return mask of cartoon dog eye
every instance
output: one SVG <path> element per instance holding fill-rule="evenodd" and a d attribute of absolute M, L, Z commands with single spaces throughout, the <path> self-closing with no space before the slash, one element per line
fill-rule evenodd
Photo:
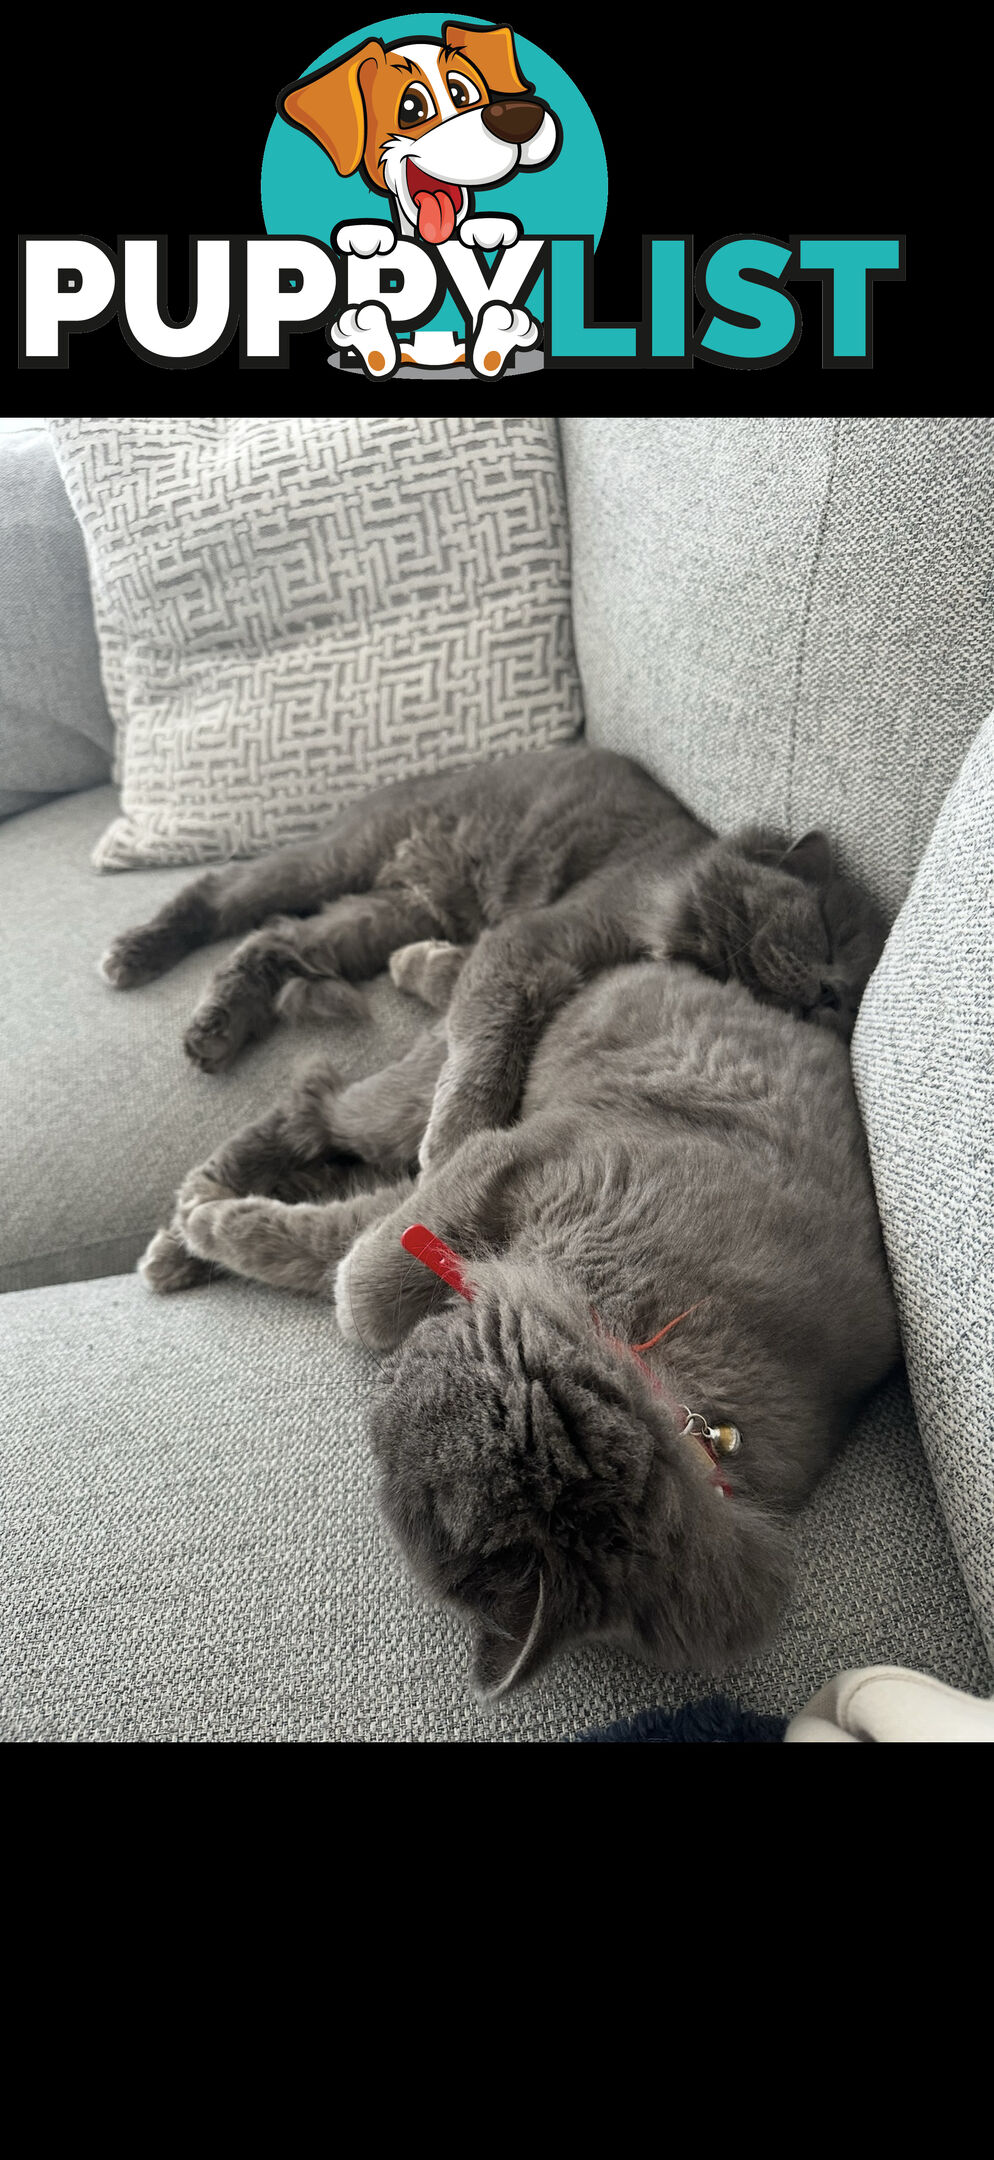
<path fill-rule="evenodd" d="M 408 88 L 401 99 L 398 112 L 398 121 L 401 127 L 412 127 L 437 116 L 437 109 L 427 88 L 421 85 Z"/>
<path fill-rule="evenodd" d="M 447 87 L 453 103 L 458 110 L 483 102 L 480 88 L 458 73 L 450 72 L 446 78 Z"/>

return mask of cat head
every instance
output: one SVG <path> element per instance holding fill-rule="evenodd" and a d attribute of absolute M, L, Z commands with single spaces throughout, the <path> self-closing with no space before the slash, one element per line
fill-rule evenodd
<path fill-rule="evenodd" d="M 738 835 L 713 842 L 696 855 L 681 879 L 665 946 L 671 957 L 687 960 L 720 979 L 740 980 L 762 1000 L 850 1039 L 861 997 L 885 943 L 886 927 L 878 910 L 854 882 L 836 870 L 826 834 L 812 830 L 790 846 L 773 832 L 753 827 Z"/>
<path fill-rule="evenodd" d="M 525 1266 L 505 1258 L 473 1263 L 471 1300 L 426 1317 L 396 1354 L 375 1400 L 371 1426 L 384 1511 L 416 1574 L 433 1594 L 459 1608 L 473 1625 L 473 1678 L 484 1693 L 499 1694 L 534 1674 L 560 1646 L 585 1640 L 610 1643 L 673 1669 L 745 1652 L 768 1631 L 786 1589 L 787 1571 L 782 1533 L 740 1496 L 724 1497 L 713 1482 L 707 1457 L 681 1429 L 686 1420 L 663 1371 L 655 1381 L 543 1264 Z"/>

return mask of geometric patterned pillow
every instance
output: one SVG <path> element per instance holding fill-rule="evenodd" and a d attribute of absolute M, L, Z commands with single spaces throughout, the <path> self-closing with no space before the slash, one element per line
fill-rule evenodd
<path fill-rule="evenodd" d="M 582 709 L 570 618 L 569 533 L 556 423 L 543 417 L 432 416 L 428 417 L 52 419 L 48 428 L 86 544 L 105 693 L 114 724 L 122 810 L 94 851 L 98 868 L 190 863 L 254 854 L 313 835 L 352 796 L 385 781 L 563 741 L 581 729 Z"/>
<path fill-rule="evenodd" d="M 922 1441 L 981 1629 L 994 1659 L 994 715 L 980 730 L 942 809 L 912 887 L 863 999 L 853 1043 L 853 1065 Z"/>

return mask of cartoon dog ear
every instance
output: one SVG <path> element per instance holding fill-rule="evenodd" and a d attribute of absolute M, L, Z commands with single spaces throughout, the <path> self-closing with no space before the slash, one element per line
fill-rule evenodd
<path fill-rule="evenodd" d="M 530 93 L 535 85 L 524 79 L 519 72 L 511 28 L 505 25 L 488 30 L 455 23 L 448 23 L 443 26 L 442 35 L 445 44 L 462 53 L 480 72 L 493 96 L 509 96 Z"/>
<path fill-rule="evenodd" d="M 366 107 L 364 98 L 385 58 L 383 43 L 371 38 L 360 48 L 322 70 L 288 85 L 280 94 L 276 108 L 285 119 L 318 142 L 344 178 L 354 173 L 362 161 L 366 138 Z"/>

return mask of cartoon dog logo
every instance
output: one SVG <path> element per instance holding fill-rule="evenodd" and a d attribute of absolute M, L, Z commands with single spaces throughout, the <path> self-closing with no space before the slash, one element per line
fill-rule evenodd
<path fill-rule="evenodd" d="M 319 143 L 344 178 L 361 170 L 369 188 L 389 199 L 394 221 L 340 225 L 334 238 L 338 252 L 367 257 L 391 252 L 398 234 L 435 248 L 455 236 L 467 246 L 491 250 L 512 246 L 522 235 L 517 219 L 474 214 L 474 193 L 505 181 L 519 169 L 540 170 L 557 158 L 563 136 L 559 121 L 520 73 L 510 27 L 479 28 L 447 22 L 438 40 L 418 36 L 385 45 L 374 36 L 350 54 L 284 88 L 277 102 L 283 118 Z M 366 372 L 381 379 L 402 360 L 423 366 L 449 366 L 466 361 L 465 344 L 450 334 L 421 330 L 400 350 L 386 310 L 375 300 L 345 309 L 330 332 L 335 344 L 357 352 Z M 501 374 L 512 353 L 535 345 L 539 326 L 526 309 L 491 300 L 473 323 L 472 364 Z"/>

